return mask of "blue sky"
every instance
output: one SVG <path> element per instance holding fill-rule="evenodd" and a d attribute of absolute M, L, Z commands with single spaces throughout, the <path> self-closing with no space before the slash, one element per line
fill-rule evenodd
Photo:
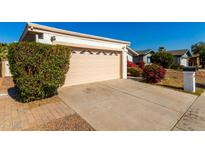
<path fill-rule="evenodd" d="M 205 41 L 205 23 L 176 23 L 172 22 L 168 23 L 158 22 L 145 22 L 147 23 L 140 22 L 121 22 L 117 23 L 105 22 L 62 22 L 49 22 L 41 23 L 37 23 L 40 24 L 58 28 L 89 34 L 95 35 L 117 39 L 129 41 L 133 44 L 130 46 L 137 50 L 145 49 L 150 48 L 154 50 L 157 50 L 159 46 L 164 46 L 167 50 L 187 48 L 190 49 L 191 45 L 200 41 Z M 4 22 L 0 22 L 0 42 L 4 42 L 8 43 L 13 42 L 18 40 L 26 24 L 26 23 L 22 22 L 18 23 L 10 22 L 8 23 Z"/>

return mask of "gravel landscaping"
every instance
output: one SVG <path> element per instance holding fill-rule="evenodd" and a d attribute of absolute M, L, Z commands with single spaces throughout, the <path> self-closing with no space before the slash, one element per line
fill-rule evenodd
<path fill-rule="evenodd" d="M 32 130 L 43 131 L 94 131 L 94 128 L 83 119 L 76 113 L 75 114 L 58 119 L 51 121 L 46 124 L 45 124 L 31 128 L 25 130 L 34 131 Z"/>

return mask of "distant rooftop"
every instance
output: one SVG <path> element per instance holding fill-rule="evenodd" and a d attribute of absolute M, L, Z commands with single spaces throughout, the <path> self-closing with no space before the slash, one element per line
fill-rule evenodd
<path fill-rule="evenodd" d="M 174 56 L 181 56 L 187 53 L 188 52 L 190 51 L 187 49 L 181 49 L 177 50 L 172 50 L 166 51 L 172 54 Z"/>
<path fill-rule="evenodd" d="M 151 52 L 155 52 L 151 49 L 147 49 L 143 50 L 137 50 L 136 52 L 140 55 L 145 55 Z"/>

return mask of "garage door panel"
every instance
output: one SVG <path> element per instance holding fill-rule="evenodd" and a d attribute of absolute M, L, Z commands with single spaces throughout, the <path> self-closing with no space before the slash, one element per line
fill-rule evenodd
<path fill-rule="evenodd" d="M 70 62 L 70 68 L 66 76 L 65 86 L 75 85 L 80 84 L 94 82 L 107 80 L 114 79 L 119 79 L 121 76 L 121 55 L 120 53 L 106 52 L 106 54 L 101 53 L 97 54 L 100 52 L 92 52 L 92 54 L 88 53 L 83 53 L 78 51 L 74 51 L 76 52 L 72 54 Z"/>

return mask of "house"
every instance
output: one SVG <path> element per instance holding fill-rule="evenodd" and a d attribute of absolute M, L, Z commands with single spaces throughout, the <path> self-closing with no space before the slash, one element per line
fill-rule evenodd
<path fill-rule="evenodd" d="M 145 64 L 150 64 L 151 62 L 151 57 L 154 53 L 155 52 L 151 49 L 145 49 L 147 50 L 143 50 L 137 51 L 138 55 L 139 56 L 134 56 L 133 59 L 134 64 L 135 63 L 139 63 L 143 61 Z"/>
<path fill-rule="evenodd" d="M 197 68 L 201 67 L 201 64 L 199 54 L 193 54 L 195 55 L 191 55 L 193 56 L 189 58 L 189 66 L 196 66 Z"/>
<path fill-rule="evenodd" d="M 121 79 L 119 78 L 126 79 L 127 77 L 127 60 L 128 56 L 127 55 L 130 44 L 130 42 L 108 38 L 91 35 L 59 29 L 32 23 L 28 23 L 24 30 L 24 31 L 19 40 L 21 42 L 23 41 L 36 42 L 54 45 L 62 45 L 69 46 L 72 51 L 70 62 L 70 68 L 67 74 L 66 73 L 66 78 L 64 86 L 70 86 L 80 84 L 95 82 L 114 79 Z"/>
<path fill-rule="evenodd" d="M 189 58 L 192 57 L 192 52 L 191 54 L 190 50 L 186 49 L 182 49 L 178 50 L 174 50 L 166 51 L 170 53 L 174 56 L 174 60 L 176 64 L 184 66 L 188 66 L 189 64 Z"/>
<path fill-rule="evenodd" d="M 134 57 L 133 59 L 133 57 L 138 56 L 140 55 L 136 52 L 136 51 L 129 47 L 127 47 L 128 52 L 127 53 L 127 60 L 133 62 Z"/>

